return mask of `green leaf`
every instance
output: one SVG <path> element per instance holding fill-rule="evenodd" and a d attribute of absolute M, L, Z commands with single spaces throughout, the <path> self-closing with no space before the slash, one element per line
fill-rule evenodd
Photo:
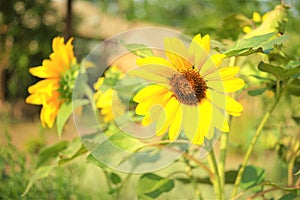
<path fill-rule="evenodd" d="M 266 90 L 266 88 L 258 88 L 260 89 L 256 89 L 248 91 L 248 94 L 251 96 L 257 96 L 264 93 Z"/>
<path fill-rule="evenodd" d="M 87 162 L 95 165 L 103 169 L 108 169 L 108 167 L 101 162 L 97 159 L 96 159 L 92 153 L 90 153 L 87 157 Z"/>
<path fill-rule="evenodd" d="M 292 193 L 288 193 L 290 194 L 286 194 L 279 198 L 281 199 L 278 200 L 292 200 L 296 199 L 297 195 L 298 194 Z"/>
<path fill-rule="evenodd" d="M 273 49 L 275 45 L 276 46 L 277 44 L 277 46 L 282 44 L 288 40 L 289 39 L 287 35 L 284 35 L 277 37 L 274 39 L 272 39 L 268 41 L 263 43 L 261 46 L 264 52 L 267 53 Z"/>
<path fill-rule="evenodd" d="M 300 95 L 300 79 L 295 79 L 289 84 L 288 85 L 286 91 L 287 94 L 290 95 L 296 96 L 299 97 Z"/>
<path fill-rule="evenodd" d="M 110 177 L 112 183 L 115 184 L 115 185 L 120 183 L 121 181 L 121 180 L 120 176 L 113 172 L 111 172 Z"/>
<path fill-rule="evenodd" d="M 244 56 L 259 52 L 263 52 L 267 53 L 276 45 L 282 44 L 283 42 L 287 41 L 288 37 L 284 35 L 282 36 L 277 37 L 275 33 L 267 33 L 269 34 L 260 35 L 249 38 L 239 40 L 225 52 L 224 53 L 227 57 L 238 56 Z"/>
<path fill-rule="evenodd" d="M 99 160 L 106 165 L 108 165 L 111 167 L 116 167 L 128 160 L 128 158 L 140 148 L 144 146 L 145 144 L 139 140 L 122 132 L 118 131 L 114 133 L 103 142 L 98 145 L 93 149 L 91 154 L 98 160 Z"/>
<path fill-rule="evenodd" d="M 259 185 L 264 181 L 265 177 L 265 170 L 259 167 L 249 165 L 245 167 L 245 170 L 242 177 L 241 183 L 240 185 L 243 190 L 247 190 L 247 189 L 251 188 L 252 191 L 257 192 L 261 190 L 262 188 L 263 187 Z"/>
<path fill-rule="evenodd" d="M 300 76 L 300 66 L 295 67 L 290 69 L 287 69 L 283 76 L 286 78 L 292 77 L 295 76 L 297 77 Z"/>
<path fill-rule="evenodd" d="M 74 139 L 70 142 L 69 142 L 66 148 L 60 152 L 59 153 L 59 164 L 62 164 L 75 158 L 87 152 L 87 150 L 83 144 L 82 143 L 80 138 L 79 137 Z"/>
<path fill-rule="evenodd" d="M 21 196 L 25 196 L 36 181 L 43 178 L 48 177 L 51 172 L 56 166 L 54 165 L 50 165 L 48 166 L 43 166 L 37 169 L 34 174 L 32 178 L 30 180 L 25 190 Z"/>
<path fill-rule="evenodd" d="M 164 178 L 152 173 L 148 173 L 146 174 L 145 174 L 141 177 L 137 186 L 137 191 L 139 199 L 145 199 L 142 197 L 149 197 L 150 199 L 154 199 L 161 195 L 162 193 L 171 191 L 174 187 L 174 180 L 166 178 Z"/>
<path fill-rule="evenodd" d="M 278 79 L 282 78 L 284 75 L 286 71 L 284 68 L 277 66 L 276 66 L 262 62 L 260 64 L 259 62 L 258 69 L 261 71 L 269 73 L 273 75 Z"/>
<path fill-rule="evenodd" d="M 119 40 L 120 45 L 121 44 L 128 50 L 132 53 L 138 56 L 143 58 L 148 57 L 154 56 L 153 55 L 153 53 L 151 49 L 144 45 L 143 44 L 131 43 L 128 44 L 123 41 L 124 40 Z"/>
<path fill-rule="evenodd" d="M 61 136 L 63 128 L 65 124 L 73 112 L 73 110 L 74 110 L 80 106 L 82 106 L 87 104 L 90 102 L 86 99 L 81 99 L 83 100 L 76 100 L 72 102 L 74 103 L 63 103 L 60 108 L 58 112 L 56 122 L 57 126 L 57 130 L 59 137 Z"/>
<path fill-rule="evenodd" d="M 53 145 L 43 148 L 40 153 L 38 157 L 37 163 L 37 167 L 38 169 L 41 165 L 45 165 L 48 161 L 57 157 L 59 153 L 67 147 L 68 143 L 67 141 L 61 141 Z"/>

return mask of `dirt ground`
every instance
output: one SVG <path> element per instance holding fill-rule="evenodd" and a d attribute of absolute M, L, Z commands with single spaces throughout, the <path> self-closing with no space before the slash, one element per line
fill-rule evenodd
<path fill-rule="evenodd" d="M 39 106 L 28 105 L 24 103 L 21 100 L 14 103 L 15 104 L 5 102 L 0 103 L 0 144 L 3 144 L 5 141 L 5 134 L 7 133 L 11 136 L 13 145 L 15 145 L 18 149 L 26 151 L 34 144 L 42 143 L 49 144 L 55 143 L 56 141 L 63 140 L 70 140 L 78 136 L 75 126 L 72 119 L 70 118 L 61 137 L 59 137 L 55 128 L 55 127 L 51 129 L 47 128 L 43 128 L 41 123 L 39 119 Z"/>

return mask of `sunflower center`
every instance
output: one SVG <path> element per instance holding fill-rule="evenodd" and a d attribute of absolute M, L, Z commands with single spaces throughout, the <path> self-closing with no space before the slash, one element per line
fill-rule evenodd
<path fill-rule="evenodd" d="M 196 105 L 202 101 L 206 96 L 205 91 L 206 93 L 207 86 L 204 79 L 202 78 L 196 69 L 190 69 L 185 71 L 184 71 L 179 74 L 175 74 L 170 80 L 171 90 L 174 94 L 177 100 L 184 104 L 189 105 Z"/>

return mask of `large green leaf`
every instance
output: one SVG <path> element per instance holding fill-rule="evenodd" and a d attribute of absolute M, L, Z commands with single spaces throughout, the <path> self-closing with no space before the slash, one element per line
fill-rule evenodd
<path fill-rule="evenodd" d="M 67 147 L 68 143 L 67 141 L 61 141 L 53 145 L 43 148 L 40 153 L 38 157 L 37 164 L 37 168 L 38 168 L 42 165 L 48 164 L 48 160 L 49 161 L 56 158 L 62 150 L 63 150 Z"/>
<path fill-rule="evenodd" d="M 57 131 L 59 136 L 61 136 L 63 129 L 64 126 L 67 121 L 72 114 L 74 110 L 80 106 L 82 106 L 87 104 L 90 102 L 86 99 L 82 99 L 80 100 L 74 100 L 73 103 L 63 103 L 60 108 L 58 112 L 56 121 L 57 127 Z"/>
<path fill-rule="evenodd" d="M 142 175 L 137 186 L 138 199 L 154 199 L 161 195 L 162 193 L 171 191 L 174 187 L 174 180 L 162 177 L 152 173 L 149 173 Z"/>
<path fill-rule="evenodd" d="M 153 53 L 151 49 L 146 46 L 142 44 L 132 43 L 128 43 L 128 44 L 123 41 L 124 40 L 119 40 L 120 44 L 121 44 L 128 50 L 132 53 L 138 56 L 143 58 L 153 56 Z"/>
<path fill-rule="evenodd" d="M 256 192 L 261 190 L 263 186 L 259 185 L 264 181 L 265 177 L 265 170 L 262 168 L 255 166 L 251 166 L 249 165 L 245 167 L 245 170 L 242 177 L 241 183 L 240 185 L 243 190 L 247 190 L 247 189 L 251 188 L 252 191 Z"/>
<path fill-rule="evenodd" d="M 288 37 L 284 35 L 277 37 L 275 33 L 269 33 L 262 35 L 254 36 L 250 38 L 242 39 L 239 40 L 225 52 L 224 53 L 227 57 L 238 56 L 244 56 L 259 52 L 263 52 L 268 53 L 275 45 L 279 45 L 286 41 L 287 41 Z"/>
<path fill-rule="evenodd" d="M 106 165 L 108 165 L 111 167 L 116 167 L 128 160 L 132 154 L 136 153 L 139 149 L 145 145 L 144 143 L 139 140 L 120 131 L 114 133 L 110 136 L 103 142 L 93 149 L 91 153 L 96 159 L 100 161 Z"/>
<path fill-rule="evenodd" d="M 69 142 L 66 148 L 60 152 L 59 153 L 58 158 L 59 156 L 59 164 L 62 164 L 79 156 L 87 152 L 88 151 L 84 145 L 83 144 L 80 138 L 79 137 L 74 139 L 70 142 Z"/>
<path fill-rule="evenodd" d="M 261 71 L 266 72 L 272 74 L 278 79 L 282 78 L 286 71 L 284 68 L 277 66 L 276 66 L 262 62 L 258 65 L 258 69 Z"/>

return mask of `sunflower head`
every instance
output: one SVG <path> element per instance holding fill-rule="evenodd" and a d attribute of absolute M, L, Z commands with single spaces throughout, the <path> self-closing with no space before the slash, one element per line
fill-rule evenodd
<path fill-rule="evenodd" d="M 72 42 L 73 38 L 69 39 L 65 45 L 64 41 L 64 37 L 55 37 L 52 42 L 53 53 L 50 54 L 50 59 L 46 59 L 42 61 L 42 66 L 34 67 L 29 69 L 29 72 L 33 75 L 43 79 L 28 88 L 28 91 L 30 95 L 26 98 L 26 102 L 30 104 L 41 105 L 43 106 L 40 114 L 40 118 L 44 127 L 52 127 L 56 118 L 59 109 L 61 104 L 65 102 L 69 102 L 71 98 L 75 80 L 78 74 L 78 66 L 76 63 L 76 59 L 74 55 Z"/>
<path fill-rule="evenodd" d="M 239 70 L 237 66 L 220 67 L 225 55 L 217 53 L 212 55 L 210 52 L 210 37 L 207 35 L 203 37 L 199 34 L 194 37 L 188 47 L 180 40 L 176 38 L 166 38 L 164 42 L 166 57 L 167 59 L 155 56 L 137 59 L 137 63 L 139 67 L 133 74 L 140 76 L 152 82 L 151 84 L 143 88 L 135 95 L 134 99 L 138 104 L 136 108 L 136 113 L 143 116 L 142 125 L 146 126 L 153 122 L 156 122 L 156 135 L 162 135 L 167 132 L 170 140 L 173 141 L 183 133 L 193 144 L 202 144 L 205 138 L 209 139 L 213 137 L 215 129 L 225 132 L 229 131 L 227 120 L 224 112 L 234 116 L 240 115 L 242 110 L 242 106 L 232 98 L 227 96 L 227 92 L 233 92 L 243 87 L 245 82 L 241 79 L 235 77 Z M 151 109 L 160 104 L 161 109 Z"/>

